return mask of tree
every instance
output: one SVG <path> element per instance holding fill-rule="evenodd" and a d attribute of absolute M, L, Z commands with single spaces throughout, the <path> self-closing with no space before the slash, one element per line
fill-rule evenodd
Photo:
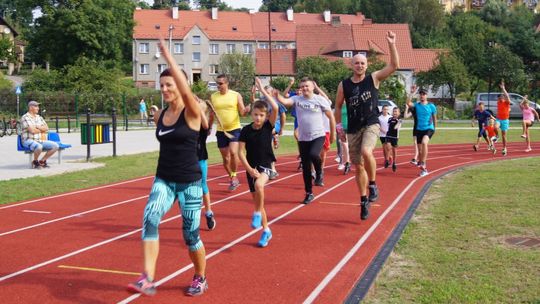
<path fill-rule="evenodd" d="M 296 0 L 262 0 L 263 4 L 262 5 L 259 9 L 259 11 L 263 12 L 267 12 L 269 10 L 272 12 L 282 12 L 286 11 L 289 7 L 294 7 L 298 1 Z"/>
<path fill-rule="evenodd" d="M 224 11 L 231 11 L 232 9 L 231 7 L 224 2 L 220 0 L 195 0 L 194 3 L 195 4 L 201 9 L 210 9 L 216 6 L 219 10 Z"/>
<path fill-rule="evenodd" d="M 382 82 L 379 87 L 379 96 L 382 100 L 383 96 L 385 96 L 392 99 L 396 104 L 400 106 L 404 105 L 406 97 L 405 93 L 404 80 L 396 73 L 395 73 Z M 368 67 L 367 72 L 370 73 L 381 69 L 385 67 L 386 63 L 378 58 L 376 52 L 371 49 L 368 56 Z"/>
<path fill-rule="evenodd" d="M 509 13 L 508 7 L 506 1 L 494 0 L 487 0 L 486 2 L 480 11 L 480 15 L 484 21 L 488 22 L 496 26 L 499 26 L 505 23 Z"/>
<path fill-rule="evenodd" d="M 189 0 L 154 0 L 154 5 L 153 3 L 152 9 L 161 9 L 170 8 L 176 6 L 181 10 L 190 10 Z"/>
<path fill-rule="evenodd" d="M 312 56 L 296 60 L 297 77 L 300 79 L 307 76 L 313 79 L 328 95 L 332 100 L 336 95 L 337 87 L 340 81 L 350 76 L 352 71 L 340 60 L 334 61 L 329 61 L 328 59 L 318 56 Z"/>
<path fill-rule="evenodd" d="M 467 69 L 458 57 L 451 53 L 440 53 L 437 58 L 437 65 L 432 70 L 425 72 L 421 72 L 417 74 L 417 84 L 422 87 L 431 87 L 433 91 L 438 91 L 441 86 L 447 86 L 452 100 L 454 100 L 456 95 L 469 89 L 469 79 Z"/>
<path fill-rule="evenodd" d="M 251 90 L 255 77 L 255 66 L 253 58 L 249 55 L 237 53 L 225 54 L 221 56 L 219 64 L 219 71 L 228 76 L 229 84 L 230 88 L 239 92 L 244 97 L 244 101 L 249 101 Z"/>
<path fill-rule="evenodd" d="M 33 61 L 49 61 L 53 67 L 62 67 L 76 62 L 77 58 L 83 56 L 98 61 L 106 61 L 108 66 L 123 67 L 127 70 L 131 70 L 130 64 L 132 48 L 132 36 L 134 24 L 132 16 L 134 8 L 134 2 L 127 0 L 110 1 L 106 0 L 88 0 L 84 1 L 72 0 L 65 0 L 60 2 L 52 0 L 42 0 L 41 7 L 44 15 L 35 20 L 35 26 L 28 38 L 29 42 L 29 49 L 33 50 Z"/>
<path fill-rule="evenodd" d="M 0 61 L 4 61 L 13 62 L 16 60 L 16 56 L 14 53 L 15 46 L 13 42 L 10 39 L 6 38 L 0 38 Z"/>

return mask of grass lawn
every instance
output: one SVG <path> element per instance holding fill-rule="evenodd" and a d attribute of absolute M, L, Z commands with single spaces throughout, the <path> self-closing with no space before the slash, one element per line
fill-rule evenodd
<path fill-rule="evenodd" d="M 505 161 L 477 166 L 449 175 L 434 183 L 421 204 L 363 303 L 540 303 L 540 248 L 527 248 L 511 246 L 505 243 L 507 237 L 540 237 L 540 212 L 538 208 L 538 184 L 540 173 L 538 164 L 540 158 L 531 158 Z"/>

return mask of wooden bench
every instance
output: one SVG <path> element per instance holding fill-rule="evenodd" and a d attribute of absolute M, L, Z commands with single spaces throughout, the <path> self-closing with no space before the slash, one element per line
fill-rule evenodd
<path fill-rule="evenodd" d="M 62 151 L 68 148 L 71 148 L 72 146 L 73 145 L 69 144 L 62 143 L 59 134 L 55 132 L 49 132 L 48 135 L 48 140 L 58 143 L 59 149 L 57 152 L 58 154 L 58 164 L 61 164 L 62 160 Z M 32 168 L 33 156 L 33 151 L 28 148 L 23 146 L 22 144 L 22 140 L 21 135 L 18 135 L 17 142 L 17 150 L 29 155 L 29 160 L 30 168 Z"/>

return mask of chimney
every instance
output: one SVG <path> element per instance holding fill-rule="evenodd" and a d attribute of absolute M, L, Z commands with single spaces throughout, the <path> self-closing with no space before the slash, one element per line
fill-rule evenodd
<path fill-rule="evenodd" d="M 331 14 L 330 10 L 325 10 L 323 14 L 325 24 L 326 23 L 330 23 L 331 21 Z"/>
<path fill-rule="evenodd" d="M 331 21 L 332 26 L 336 27 L 341 25 L 341 23 L 340 16 L 332 16 Z"/>
<path fill-rule="evenodd" d="M 177 20 L 178 18 L 179 20 L 179 14 L 178 7 L 174 6 L 173 8 L 172 6 L 172 18 Z"/>
<path fill-rule="evenodd" d="M 287 16 L 287 20 L 289 21 L 293 21 L 294 19 L 294 12 L 292 7 L 289 7 L 286 12 Z"/>
<path fill-rule="evenodd" d="M 218 18 L 218 7 L 212 7 L 211 12 L 212 20 L 217 20 Z"/>

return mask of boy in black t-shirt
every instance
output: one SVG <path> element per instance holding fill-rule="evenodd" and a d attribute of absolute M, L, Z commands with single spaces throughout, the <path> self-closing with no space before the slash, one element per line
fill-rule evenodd
<path fill-rule="evenodd" d="M 261 92 L 266 95 L 268 104 L 273 108 L 267 121 L 268 107 L 266 103 L 261 101 L 256 101 L 252 106 L 251 116 L 254 122 L 242 128 L 239 140 L 239 157 L 243 165 L 246 169 L 248 185 L 254 201 L 255 212 L 253 213 L 251 226 L 255 229 L 263 226 L 263 232 L 257 246 L 266 247 L 269 241 L 272 237 L 272 233 L 268 225 L 266 213 L 264 207 L 264 187 L 273 173 L 271 167 L 274 157 L 272 146 L 272 133 L 278 114 L 278 106 L 274 99 L 263 89 L 260 79 L 256 78 L 256 84 Z"/>

